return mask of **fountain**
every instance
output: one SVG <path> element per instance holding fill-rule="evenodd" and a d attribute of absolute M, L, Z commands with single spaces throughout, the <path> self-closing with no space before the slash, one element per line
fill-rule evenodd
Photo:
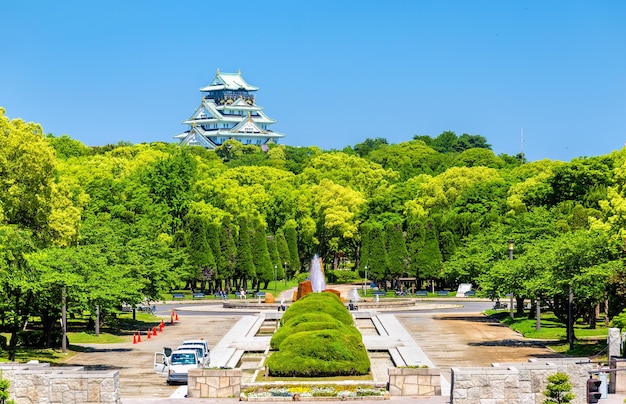
<path fill-rule="evenodd" d="M 311 261 L 310 274 L 310 279 L 313 292 L 320 292 L 326 290 L 325 277 L 321 263 L 321 258 L 316 254 Z"/>
<path fill-rule="evenodd" d="M 351 291 L 350 296 L 350 300 L 356 303 L 358 303 L 360 296 L 358 291 L 356 287 Z"/>

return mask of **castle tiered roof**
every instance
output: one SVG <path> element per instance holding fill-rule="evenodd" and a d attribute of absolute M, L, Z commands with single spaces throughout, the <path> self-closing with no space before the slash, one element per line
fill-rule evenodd
<path fill-rule="evenodd" d="M 277 143 L 284 135 L 268 128 L 277 121 L 270 118 L 263 112 L 263 108 L 256 105 L 253 92 L 259 89 L 247 83 L 239 73 L 222 73 L 218 69 L 214 80 L 207 86 L 200 89 L 204 94 L 199 107 L 197 107 L 192 116 L 182 123 L 189 125 L 189 129 L 174 137 L 181 140 L 181 144 L 192 145 L 197 145 L 212 149 L 222 144 L 227 140 L 234 139 L 244 144 L 250 144 L 261 145 L 269 143 Z"/>

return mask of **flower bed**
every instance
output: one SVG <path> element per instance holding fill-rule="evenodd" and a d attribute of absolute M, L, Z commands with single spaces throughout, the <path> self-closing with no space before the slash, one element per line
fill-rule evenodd
<path fill-rule="evenodd" d="M 370 399 L 389 399 L 389 394 L 386 389 L 361 386 L 338 385 L 336 386 L 309 386 L 295 385 L 278 387 L 249 389 L 241 393 L 240 398 L 241 401 L 290 401 L 294 400 L 311 401 L 324 401 L 325 399 L 342 400 L 356 400 L 365 398 Z"/>

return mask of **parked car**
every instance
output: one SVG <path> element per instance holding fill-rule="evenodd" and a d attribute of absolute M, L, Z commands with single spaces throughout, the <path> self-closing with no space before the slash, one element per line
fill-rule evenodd
<path fill-rule="evenodd" d="M 207 341 L 203 339 L 195 339 L 193 340 L 183 340 L 181 344 L 182 345 L 203 345 L 205 349 L 204 348 L 207 357 L 207 359 L 210 353 L 210 349 Z"/>
<path fill-rule="evenodd" d="M 154 357 L 154 372 L 165 375 L 168 384 L 175 383 L 187 383 L 188 379 L 188 371 L 192 368 L 199 368 L 203 367 L 198 356 L 198 353 L 196 349 L 183 349 L 172 351 L 167 348 L 165 348 L 163 352 L 155 352 Z M 168 355 L 169 351 L 172 354 Z"/>
<path fill-rule="evenodd" d="M 176 350 L 187 350 L 191 349 L 197 351 L 198 361 L 201 367 L 208 367 L 209 361 L 209 354 L 206 348 L 206 345 L 202 344 L 196 344 L 188 343 L 179 346 Z"/>

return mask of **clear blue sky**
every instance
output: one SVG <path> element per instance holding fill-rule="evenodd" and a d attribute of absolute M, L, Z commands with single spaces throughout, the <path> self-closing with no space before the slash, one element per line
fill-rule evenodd
<path fill-rule="evenodd" d="M 524 1 L 504 0 L 268 1 L 2 1 L 1 18 L 0 106 L 5 107 L 7 117 L 42 123 L 45 133 L 66 134 L 88 145 L 102 145 L 123 140 L 133 142 L 174 141 L 172 136 L 186 129 L 180 122 L 189 117 L 200 102 L 199 88 L 212 82 L 217 68 L 228 73 L 240 69 L 246 81 L 260 88 L 255 98 L 269 116 L 279 121 L 273 129 L 287 134 L 283 144 L 338 149 L 380 136 L 392 143 L 407 141 L 417 134 L 435 136 L 447 130 L 486 137 L 496 153 L 517 154 L 522 147 L 529 160 L 549 159 L 568 161 L 575 157 L 600 155 L 622 148 L 626 141 L 626 1 Z"/>

